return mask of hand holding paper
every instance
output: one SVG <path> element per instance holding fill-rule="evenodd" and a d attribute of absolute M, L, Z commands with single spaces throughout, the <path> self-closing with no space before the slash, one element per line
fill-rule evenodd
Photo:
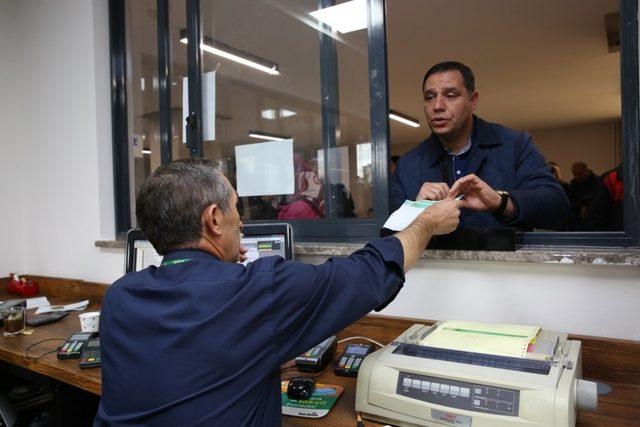
<path fill-rule="evenodd" d="M 435 235 L 441 235 L 453 232 L 457 227 L 459 223 L 460 207 L 460 200 L 444 200 L 433 204 L 426 209 L 426 213 L 431 221 L 433 227 L 431 231 Z"/>
<path fill-rule="evenodd" d="M 406 200 L 400 208 L 394 212 L 393 212 L 385 223 L 383 227 L 395 231 L 400 231 L 405 229 L 410 224 L 424 211 L 431 206 L 436 205 L 444 201 L 423 200 L 415 201 Z M 457 201 L 462 199 L 463 195 L 460 195 L 454 199 Z M 445 234 L 454 230 L 453 229 L 443 233 L 434 233 L 437 234 Z M 437 210 L 434 214 L 439 213 Z M 459 216 L 455 216 L 457 220 Z M 449 200 L 450 203 L 453 200 Z"/>

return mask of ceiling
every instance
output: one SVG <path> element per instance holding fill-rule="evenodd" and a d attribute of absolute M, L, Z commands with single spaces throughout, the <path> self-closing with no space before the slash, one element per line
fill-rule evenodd
<path fill-rule="evenodd" d="M 617 11 L 617 0 L 387 0 L 387 25 L 390 108 L 420 119 L 421 125 L 417 130 L 391 121 L 392 145 L 414 144 L 429 133 L 424 122 L 420 86 L 423 74 L 430 65 L 443 60 L 456 60 L 466 63 L 474 70 L 480 98 L 478 114 L 485 119 L 526 131 L 616 119 L 620 116 L 619 53 L 608 53 L 604 15 Z M 307 12 L 315 9 L 316 0 L 218 0 L 214 2 L 202 0 L 203 33 L 278 63 L 282 76 L 269 76 L 203 53 L 204 71 L 218 70 L 219 86 L 216 102 L 218 111 L 229 119 L 222 139 L 231 147 L 245 139 L 249 128 L 282 134 L 310 131 L 299 138 L 312 146 L 320 145 L 320 86 L 318 32 Z M 340 87 L 340 104 L 344 143 L 362 142 L 368 138 L 368 82 L 366 34 L 364 30 L 344 35 L 337 40 Z M 131 51 L 141 53 L 133 59 L 134 76 L 143 62 L 154 64 L 156 56 L 155 0 L 131 0 L 129 4 L 131 20 Z M 184 0 L 170 1 L 174 87 L 172 106 L 181 106 L 181 76 L 185 73 L 186 47 L 178 41 L 178 31 L 185 27 Z M 261 110 L 279 106 L 301 109 L 298 116 L 268 121 L 260 117 Z M 155 98 L 136 110 L 141 115 L 157 109 L 157 92 Z M 149 72 L 158 75 L 152 64 Z"/>

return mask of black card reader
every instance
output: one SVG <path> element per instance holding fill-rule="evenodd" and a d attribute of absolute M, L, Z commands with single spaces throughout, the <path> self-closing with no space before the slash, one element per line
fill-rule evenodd
<path fill-rule="evenodd" d="M 347 344 L 347 345 L 338 362 L 335 367 L 334 372 L 336 375 L 343 376 L 356 377 L 358 374 L 360 365 L 365 357 L 375 349 L 372 344 L 352 344 Z"/>
<path fill-rule="evenodd" d="M 320 372 L 328 363 L 332 361 L 336 351 L 337 341 L 335 336 L 331 336 L 322 342 L 301 355 L 295 358 L 295 363 L 298 370 L 302 372 Z"/>
<path fill-rule="evenodd" d="M 100 367 L 101 362 L 100 347 L 100 338 L 97 336 L 92 336 L 83 347 L 80 358 L 79 367 L 82 369 Z"/>
<path fill-rule="evenodd" d="M 89 339 L 97 333 L 91 332 L 76 332 L 69 337 L 61 348 L 57 351 L 57 358 L 62 360 L 67 359 L 75 359 L 80 358 L 81 353 L 84 346 Z"/>

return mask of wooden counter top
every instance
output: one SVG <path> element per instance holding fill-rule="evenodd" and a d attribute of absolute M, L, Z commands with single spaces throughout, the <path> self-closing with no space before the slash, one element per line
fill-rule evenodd
<path fill-rule="evenodd" d="M 613 387 L 610 394 L 600 396 L 598 412 L 579 412 L 577 425 L 585 427 L 604 426 L 640 426 L 640 342 L 570 335 L 570 339 L 582 339 L 583 378 L 603 382 Z M 33 334 L 14 337 L 0 337 L 0 360 L 22 367 L 74 386 L 94 394 L 100 395 L 101 369 L 82 370 L 78 368 L 78 360 L 58 360 L 53 352 L 35 361 L 26 357 L 25 350 L 28 346 L 45 339 L 60 337 L 60 341 L 47 341 L 29 350 L 29 356 L 35 357 L 60 345 L 72 332 L 80 330 L 78 312 L 71 312 L 67 317 L 55 323 L 33 328 Z M 329 414 L 322 419 L 311 419 L 283 416 L 283 426 L 307 426 L 312 425 L 355 426 L 355 400 L 356 378 L 336 377 L 331 369 L 316 379 L 321 383 L 342 385 L 346 389 Z M 88 311 L 98 310 L 104 291 L 108 288 L 104 285 L 74 280 L 29 276 L 36 279 L 40 285 L 42 295 L 46 295 L 52 303 L 69 303 L 87 299 L 91 300 Z M 338 334 L 338 339 L 354 336 L 364 336 L 385 344 L 391 341 L 415 323 L 433 323 L 433 321 L 368 315 L 345 329 Z M 0 301 L 14 297 L 6 294 L 6 279 L 0 279 Z M 283 379 L 306 375 L 293 370 L 283 373 Z M 365 421 L 367 426 L 380 426 L 375 422 Z M 345 344 L 338 344 L 339 355 Z"/>

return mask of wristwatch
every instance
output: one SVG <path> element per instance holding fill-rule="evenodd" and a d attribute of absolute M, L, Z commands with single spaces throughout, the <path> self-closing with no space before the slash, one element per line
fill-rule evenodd
<path fill-rule="evenodd" d="M 501 196 L 501 201 L 499 207 L 492 213 L 495 215 L 502 215 L 507 207 L 510 196 L 508 192 L 506 191 L 500 191 L 500 190 L 496 192 Z"/>

